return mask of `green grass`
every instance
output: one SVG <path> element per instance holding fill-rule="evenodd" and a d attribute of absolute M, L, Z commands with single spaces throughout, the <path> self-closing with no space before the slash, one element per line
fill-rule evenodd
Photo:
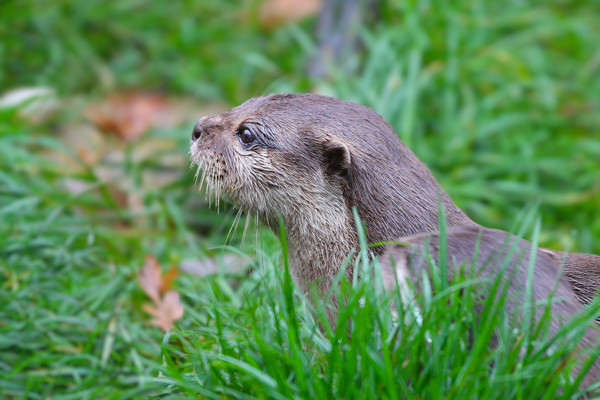
<path fill-rule="evenodd" d="M 569 377 L 575 361 L 584 362 L 589 355 L 572 356 L 584 330 L 598 313 L 592 309 L 565 325 L 555 337 L 547 337 L 547 318 L 539 323 L 516 325 L 514 320 L 528 321 L 531 310 L 525 306 L 512 314 L 506 311 L 505 280 L 500 275 L 489 283 L 469 274 L 458 274 L 449 283 L 445 277 L 446 265 L 432 265 L 430 274 L 415 278 L 422 289 L 419 293 L 411 292 L 413 301 L 403 301 L 399 292 L 385 294 L 379 285 L 378 275 L 351 284 L 341 277 L 341 290 L 346 300 L 339 312 L 336 330 L 329 326 L 323 301 L 315 308 L 306 302 L 294 301 L 288 275 L 277 269 L 280 260 L 266 260 L 266 269 L 258 272 L 257 279 L 223 289 L 209 281 L 204 284 L 211 288 L 193 296 L 197 308 L 207 310 L 197 319 L 193 329 L 176 332 L 168 337 L 163 349 L 166 365 L 164 382 L 169 384 L 173 395 L 212 398 L 348 398 L 356 399 L 469 398 L 503 399 L 508 398 L 568 398 L 579 393 L 577 382 Z M 363 265 L 359 258 L 355 268 L 377 269 L 376 265 Z M 595 359 L 599 352 L 598 348 L 591 357 Z"/>
<path fill-rule="evenodd" d="M 136 304 L 142 299 L 136 286 L 136 241 L 114 232 L 102 222 L 100 215 L 86 215 L 88 210 L 110 209 L 112 203 L 100 192 L 67 197 L 60 187 L 60 180 L 65 172 L 37 152 L 57 144 L 42 137 L 44 145 L 31 139 L 34 130 L 12 126 L 11 135 L 0 136 L 2 173 L 0 241 L 2 285 L 0 292 L 2 371 L 1 394 L 7 398 L 45 398 L 57 395 L 67 398 L 115 398 L 122 395 L 151 393 L 156 384 L 152 384 L 151 377 L 158 361 L 155 355 L 160 349 L 160 333 L 147 328 Z M 90 175 L 82 174 L 81 178 L 102 188 Z"/>
<path fill-rule="evenodd" d="M 186 259 L 218 255 L 236 214 L 225 206 L 218 216 L 197 193 L 186 161 L 182 161 L 177 178 L 164 188 L 144 185 L 143 172 L 164 169 L 158 153 L 186 154 L 191 124 L 171 131 L 152 130 L 149 137 L 173 140 L 175 147 L 138 159 L 133 148 L 148 139 L 122 146 L 123 161 L 102 160 L 118 171 L 117 177 L 105 182 L 66 145 L 53 138 L 63 125 L 82 120 L 74 106 L 38 127 L 18 117 L 16 110 L 0 110 L 0 398 L 177 398 L 196 397 L 243 398 L 541 398 L 568 398 L 573 387 L 566 378 L 572 362 L 564 363 L 588 314 L 570 323 L 546 352 L 550 339 L 537 337 L 533 326 L 515 334 L 501 304 L 482 304 L 499 312 L 473 313 L 478 282 L 462 276 L 441 290 L 434 285 L 416 298 L 417 307 L 399 304 L 397 295 L 383 296 L 367 282 L 343 284 L 348 300 L 335 332 L 328 329 L 321 308 L 314 311 L 290 286 L 276 239 L 264 231 L 261 241 L 247 240 L 242 250 L 253 258 L 252 270 L 201 278 L 183 274 L 175 282 L 187 309 L 176 330 L 166 335 L 150 325 L 141 305 L 148 300 L 135 279 L 146 255 L 155 254 L 165 269 Z M 254 2 L 242 10 L 232 2 L 159 4 L 133 0 L 114 6 L 104 2 L 80 3 L 64 0 L 49 4 L 33 1 L 10 1 L 0 4 L 0 85 L 2 90 L 23 85 L 51 86 L 64 98 L 97 96 L 113 88 L 136 87 L 231 103 L 274 90 L 304 91 L 312 88 L 373 107 L 387 119 L 406 142 L 430 166 L 447 191 L 470 216 L 485 226 L 514 229 L 525 206 L 536 203 L 543 221 L 539 245 L 600 253 L 600 202 L 600 95 L 597 11 L 592 3 L 572 0 L 561 2 L 422 1 L 385 3 L 377 23 L 360 31 L 364 44 L 355 69 L 312 83 L 304 74 L 312 43 L 312 21 L 270 32 L 259 29 Z M 141 208 L 125 208 L 111 189 L 121 181 L 140 199 Z M 65 178 L 82 181 L 89 189 L 76 195 L 65 189 Z M 400 323 L 390 314 L 389 303 L 397 307 Z M 497 336 L 499 346 L 489 347 L 492 333 Z M 240 249 L 241 228 L 232 241 Z M 460 333 L 473 332 L 471 344 Z"/>
<path fill-rule="evenodd" d="M 36 0 L 2 2 L 0 6 L 0 36 L 7 39 L 0 44 L 0 57 L 3 63 L 0 72 L 0 86 L 7 87 L 26 85 L 50 85 L 63 94 L 83 92 L 97 94 L 124 87 L 141 87 L 154 90 L 188 94 L 208 100 L 225 99 L 231 102 L 239 102 L 261 90 L 272 81 L 273 75 L 282 76 L 302 72 L 303 55 L 291 29 L 284 28 L 274 36 L 261 29 L 258 22 L 258 2 L 252 1 L 241 6 L 235 1 L 218 1 L 155 3 L 144 0 L 128 0 L 112 6 L 96 0 L 83 4 L 70 0 L 47 2 Z"/>

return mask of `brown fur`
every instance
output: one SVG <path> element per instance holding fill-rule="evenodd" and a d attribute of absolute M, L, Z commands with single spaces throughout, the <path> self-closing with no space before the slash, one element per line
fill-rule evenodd
<path fill-rule="evenodd" d="M 312 282 L 319 282 L 319 288 L 325 292 L 346 257 L 359 245 L 352 210 L 355 206 L 367 229 L 367 242 L 377 243 L 438 230 L 438 198 L 444 204 L 449 228 L 461 226 L 471 233 L 483 229 L 473 222 L 458 208 L 441 188 L 425 165 L 402 143 L 388 123 L 374 111 L 366 107 L 332 98 L 309 94 L 282 94 L 251 99 L 226 113 L 201 119 L 195 126 L 191 148 L 192 160 L 204 171 L 203 178 L 217 197 L 224 196 L 241 208 L 258 218 L 274 231 L 278 232 L 278 218 L 282 217 L 288 237 L 291 272 L 298 285 L 305 291 Z M 600 257 L 577 254 L 564 255 L 560 252 L 544 249 L 537 257 L 536 296 L 544 296 L 558 278 L 561 292 L 569 299 L 565 305 L 557 307 L 562 314 L 571 315 L 578 309 L 560 273 L 562 264 L 576 295 L 585 304 L 593 297 L 600 283 Z M 474 243 L 473 237 L 450 229 L 451 250 L 457 259 L 470 252 Z M 236 133 L 244 126 L 250 128 L 260 140 L 245 146 Z M 386 252 L 386 246 L 374 247 L 374 256 Z M 495 243 L 492 236 L 486 244 L 491 252 Z M 484 229 L 483 233 L 486 238 L 491 230 Z M 517 271 L 522 271 L 521 264 L 515 264 Z M 514 282 L 516 290 L 523 281 Z M 352 271 L 350 267 L 347 271 L 350 278 Z"/>
<path fill-rule="evenodd" d="M 439 195 L 447 209 L 449 224 L 470 224 L 470 220 L 446 195 L 426 167 L 398 138 L 388 123 L 379 115 L 367 107 L 327 97 L 308 94 L 285 94 L 252 99 L 222 115 L 202 118 L 194 128 L 199 139 L 192 142 L 192 158 L 201 168 L 210 188 L 260 219 L 273 230 L 278 231 L 277 218 L 282 216 L 289 238 L 292 272 L 298 284 L 303 287 L 316 280 L 321 280 L 325 289 L 329 279 L 336 274 L 345 257 L 359 245 L 351 207 L 356 207 L 361 217 L 367 224 L 367 241 L 375 242 L 437 229 L 437 200 Z M 235 134 L 242 124 L 252 125 L 262 137 L 262 144 L 245 151 Z"/>
<path fill-rule="evenodd" d="M 277 231 L 277 216 L 283 217 L 290 239 L 290 250 L 294 276 L 301 287 L 317 279 L 327 280 L 338 271 L 338 266 L 350 251 L 358 245 L 351 210 L 354 206 L 367 226 L 367 241 L 373 243 L 390 240 L 405 236 L 438 230 L 437 200 L 439 196 L 447 211 L 448 226 L 476 225 L 458 208 L 441 188 L 425 165 L 401 142 L 389 124 L 370 108 L 328 97 L 309 94 L 282 94 L 252 99 L 222 115 L 203 118 L 196 127 L 197 132 L 203 132 L 201 139 L 192 143 L 192 158 L 205 172 L 204 178 L 217 195 L 225 195 L 234 203 L 260 219 L 269 227 Z M 600 287 L 600 256 L 569 254 L 546 249 L 557 262 L 565 263 L 565 272 L 582 303 L 587 304 Z M 264 144 L 248 152 L 242 149 L 234 133 L 245 122 L 252 123 L 264 134 Z M 378 256 L 385 249 L 381 247 L 374 250 Z"/>
<path fill-rule="evenodd" d="M 583 304 L 588 304 L 598 293 L 600 286 L 600 256 L 588 254 L 574 253 L 569 253 L 544 249 L 542 249 L 550 254 L 557 264 L 563 266 L 563 270 L 569 281 L 575 293 Z"/>
<path fill-rule="evenodd" d="M 531 252 L 531 243 L 499 230 L 470 226 L 449 228 L 446 241 L 447 266 L 474 268 L 477 278 L 490 278 L 487 283 L 491 283 L 501 273 L 501 282 L 507 285 L 507 310 L 512 310 L 524 301 L 523 296 L 526 290 Z M 561 327 L 561 321 L 572 316 L 581 310 L 581 305 L 572 290 L 569 281 L 562 273 L 561 268 L 554 258 L 554 254 L 546 251 L 537 251 L 531 286 L 533 297 L 536 301 L 547 299 L 550 295 L 554 296 L 555 301 L 552 305 L 549 335 L 555 335 Z M 428 268 L 427 255 L 431 256 L 439 266 L 440 241 L 438 232 L 423 234 L 399 239 L 404 245 L 389 245 L 387 251 L 379 258 L 384 282 L 395 282 L 394 274 L 401 285 L 405 279 L 419 283 L 423 268 Z M 592 328 L 588 328 L 581 343 L 585 347 L 597 345 L 599 341 L 598 333 Z M 600 377 L 600 365 L 596 361 L 584 379 L 583 384 L 587 386 Z M 538 318 L 543 315 L 544 307 L 539 307 L 535 310 Z M 451 267 L 448 272 L 449 277 L 453 276 Z"/>
<path fill-rule="evenodd" d="M 202 118 L 195 127 L 199 139 L 192 142 L 192 158 L 204 172 L 205 178 L 211 188 L 248 212 L 254 214 L 273 230 L 278 231 L 277 217 L 283 218 L 289 239 L 292 271 L 298 284 L 305 288 L 307 283 L 320 279 L 326 281 L 336 274 L 345 257 L 359 245 L 351 207 L 356 207 L 362 219 L 367 225 L 367 240 L 372 243 L 438 229 L 438 196 L 446 207 L 449 225 L 473 224 L 470 220 L 451 200 L 441 188 L 427 168 L 399 139 L 388 123 L 368 107 L 327 97 L 308 94 L 284 94 L 251 99 L 238 107 L 218 116 Z M 235 133 L 245 122 L 261 132 L 263 145 L 245 151 Z"/>

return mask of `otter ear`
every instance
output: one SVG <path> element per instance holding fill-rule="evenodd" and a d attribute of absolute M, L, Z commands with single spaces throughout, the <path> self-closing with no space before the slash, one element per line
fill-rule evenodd
<path fill-rule="evenodd" d="M 325 170 L 328 175 L 339 175 L 343 176 L 347 175 L 349 169 L 351 164 L 351 158 L 349 149 L 344 143 L 337 141 L 330 141 L 325 142 L 323 149 L 323 153 L 325 165 Z"/>

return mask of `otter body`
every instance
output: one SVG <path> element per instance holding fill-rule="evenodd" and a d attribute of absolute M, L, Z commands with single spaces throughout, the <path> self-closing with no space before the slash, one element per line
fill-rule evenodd
<path fill-rule="evenodd" d="M 251 99 L 226 113 L 201 119 L 195 126 L 191 151 L 193 161 L 203 170 L 207 185 L 278 232 L 278 216 L 283 218 L 289 241 L 291 270 L 297 283 L 304 288 L 309 283 L 319 280 L 325 285 L 336 274 L 347 255 L 359 245 L 352 210 L 354 206 L 367 226 L 367 241 L 373 243 L 436 230 L 438 226 L 438 200 L 440 196 L 447 211 L 448 223 L 453 226 L 474 224 L 451 200 L 441 188 L 425 165 L 401 142 L 389 124 L 379 115 L 367 107 L 327 97 L 308 94 L 284 94 Z M 380 255 L 385 249 L 381 246 L 374 251 Z"/>
<path fill-rule="evenodd" d="M 327 281 L 339 271 L 339 267 L 351 250 L 359 247 L 352 210 L 355 206 L 366 227 L 367 242 L 377 243 L 438 230 L 438 198 L 446 209 L 448 226 L 479 226 L 465 215 L 442 189 L 425 165 L 402 143 L 391 127 L 383 118 L 368 107 L 328 97 L 311 94 L 280 94 L 252 99 L 221 115 L 204 117 L 194 127 L 191 148 L 192 159 L 204 172 L 203 178 L 212 190 L 258 218 L 274 231 L 278 232 L 278 217 L 282 217 L 289 237 L 291 269 L 298 284 L 303 287 L 316 280 Z M 600 285 L 600 257 L 594 255 L 570 254 L 544 249 L 558 265 L 564 265 L 564 271 L 582 303 L 587 304 L 595 295 Z M 383 254 L 386 246 L 374 247 L 375 256 Z"/>
<path fill-rule="evenodd" d="M 482 228 L 466 216 L 442 189 L 425 165 L 402 143 L 389 124 L 370 108 L 333 98 L 309 94 L 280 94 L 252 99 L 221 115 L 204 117 L 195 125 L 192 136 L 191 154 L 210 189 L 261 220 L 266 225 L 277 233 L 279 217 L 283 220 L 288 238 L 290 270 L 297 284 L 306 292 L 313 281 L 325 292 L 346 258 L 359 244 L 352 208 L 356 209 L 366 228 L 366 238 L 369 243 L 392 241 L 409 242 L 412 246 L 404 248 L 393 245 L 372 247 L 373 254 L 379 257 L 389 276 L 393 264 L 386 264 L 390 257 L 412 262 L 428 242 L 426 238 L 438 229 L 438 200 L 442 202 L 447 213 L 449 256 L 459 261 L 472 258 L 475 244 L 480 235 L 482 248 L 493 251 L 507 233 Z M 558 315 L 572 315 L 581 308 L 577 298 L 584 304 L 593 298 L 600 284 L 600 256 L 569 254 L 543 249 L 536 256 L 535 295 L 539 300 L 551 293 L 557 282 L 557 296 L 564 299 L 563 305 L 555 307 Z M 513 260 L 511 264 L 519 280 L 511 284 L 515 290 L 521 287 L 527 262 Z M 586 343 L 595 343 L 596 337 L 588 331 Z M 597 378 L 600 373 L 596 368 L 588 375 Z M 488 268 L 486 274 L 493 275 L 498 269 Z M 525 248 L 529 244 L 523 240 L 518 246 Z M 353 272 L 350 266 L 346 271 L 350 278 Z"/>
<path fill-rule="evenodd" d="M 535 263 L 530 267 L 532 244 L 503 231 L 470 225 L 448 228 L 445 246 L 447 273 L 449 278 L 461 268 L 468 277 L 471 273 L 481 280 L 482 289 L 478 292 L 484 296 L 490 294 L 490 288 L 499 280 L 496 296 L 506 292 L 506 311 L 518 310 L 527 300 L 544 304 L 544 300 L 552 296 L 548 334 L 553 337 L 560 329 L 564 320 L 568 319 L 581 310 L 581 305 L 561 267 L 552 253 L 544 250 L 535 252 Z M 423 277 L 423 270 L 430 272 L 429 258 L 433 259 L 436 265 L 440 266 L 441 243 L 438 231 L 401 238 L 402 244 L 390 244 L 385 253 L 379 258 L 384 285 L 387 290 L 393 290 L 397 281 L 402 287 L 406 281 L 414 282 L 417 286 Z M 585 347 L 592 347 L 598 345 L 600 338 L 597 330 L 591 327 L 586 331 L 579 345 Z M 600 378 L 600 364 L 596 361 L 585 376 L 582 382 L 583 387 L 587 387 Z M 541 319 L 546 311 L 545 306 L 536 306 L 533 310 L 537 320 Z M 526 299 L 528 281 L 531 273 L 531 298 Z"/>

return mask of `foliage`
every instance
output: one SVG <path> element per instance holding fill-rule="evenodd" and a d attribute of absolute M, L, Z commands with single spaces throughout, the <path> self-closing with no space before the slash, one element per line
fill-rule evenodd
<path fill-rule="evenodd" d="M 563 326 L 555 337 L 547 337 L 548 317 L 534 324 L 514 323 L 529 320 L 531 309 L 526 305 L 509 313 L 506 301 L 506 280 L 500 275 L 490 281 L 482 281 L 464 269 L 449 282 L 443 278 L 449 266 L 431 264 L 429 274 L 416 279 L 423 291 L 385 294 L 380 285 L 379 275 L 367 275 L 365 280 L 350 283 L 340 273 L 341 291 L 334 291 L 336 297 L 345 299 L 340 308 L 335 329 L 330 326 L 325 308 L 331 303 L 327 298 L 313 307 L 306 300 L 294 302 L 287 277 L 277 267 L 279 260 L 265 260 L 268 268 L 259 272 L 257 279 L 222 288 L 209 280 L 204 283 L 206 289 L 193 296 L 197 309 L 204 310 L 192 329 L 175 332 L 166 338 L 162 353 L 166 361 L 164 382 L 169 386 L 171 396 L 214 398 L 326 398 L 359 399 L 483 398 L 488 399 L 524 398 L 567 399 L 580 393 L 574 367 L 575 363 L 597 358 L 600 349 L 573 357 L 578 341 L 597 313 L 594 306 Z M 354 267 L 377 272 L 377 266 L 358 261 Z"/>
<path fill-rule="evenodd" d="M 65 0 L 47 2 L 36 0 L 2 2 L 0 6 L 0 36 L 7 39 L 0 44 L 0 54 L 5 62 L 0 74 L 0 86 L 27 85 L 52 85 L 63 93 L 107 91 L 116 88 L 138 86 L 159 90 L 188 93 L 206 99 L 223 98 L 233 102 L 238 102 L 263 89 L 270 81 L 272 76 L 301 71 L 296 66 L 302 63 L 299 47 L 290 33 L 283 31 L 277 35 L 269 35 L 262 31 L 257 21 L 257 1 L 252 1 L 241 7 L 237 1 L 167 2 L 153 2 L 145 0 L 130 0 L 111 5 L 99 0 L 84 2 Z M 273 62 L 273 57 L 278 57 L 281 61 Z"/>
<path fill-rule="evenodd" d="M 143 173 L 165 169 L 160 156 L 187 154 L 190 127 L 151 130 L 145 137 L 119 146 L 123 157 L 99 163 L 117 172 L 110 180 L 55 136 L 64 126 L 80 120 L 78 99 L 129 86 L 234 104 L 266 92 L 315 90 L 371 106 L 388 120 L 406 143 L 430 166 L 447 191 L 478 223 L 514 231 L 519 211 L 529 203 L 538 203 L 543 223 L 540 245 L 600 253 L 599 187 L 600 124 L 597 38 L 600 32 L 593 3 L 571 0 L 557 2 L 425 1 L 382 1 L 377 23 L 362 28 L 356 63 L 319 81 L 310 81 L 303 73 L 314 48 L 311 21 L 266 32 L 257 24 L 257 2 L 151 2 L 140 0 L 120 2 L 6 1 L 0 3 L 0 88 L 34 85 L 56 88 L 66 108 L 48 122 L 35 126 L 14 110 L 0 109 L 0 377 L 0 398 L 178 398 L 185 397 L 240 398 L 341 397 L 424 398 L 540 398 L 539 393 L 566 398 L 574 387 L 567 378 L 575 336 L 589 315 L 573 320 L 548 349 L 550 341 L 511 323 L 498 303 L 496 312 L 474 314 L 476 281 L 462 276 L 445 289 L 416 296 L 419 317 L 394 294 L 388 299 L 367 282 L 343 284 L 348 298 L 336 330 L 328 329 L 320 307 L 316 311 L 293 291 L 283 272 L 278 241 L 261 230 L 241 248 L 253 258 L 251 270 L 200 278 L 182 273 L 173 285 L 181 294 L 186 313 L 166 337 L 149 323 L 142 305 L 148 301 L 135 278 L 147 255 L 154 255 L 165 267 L 178 266 L 183 259 L 215 256 L 226 241 L 239 249 L 243 234 L 239 228 L 226 240 L 236 215 L 225 206 L 220 215 L 209 209 L 196 190 L 186 160 L 176 166 L 177 177 L 168 184 L 154 187 L 144 184 Z M 135 149 L 156 138 L 172 140 L 176 144 L 141 155 Z M 134 208 L 124 206 L 115 188 L 121 183 L 140 203 Z M 499 346 L 488 347 L 492 333 L 499 338 Z M 473 332 L 471 344 L 460 333 Z M 71 190 L 73 180 L 85 190 Z M 394 303 L 400 322 L 389 310 Z"/>

